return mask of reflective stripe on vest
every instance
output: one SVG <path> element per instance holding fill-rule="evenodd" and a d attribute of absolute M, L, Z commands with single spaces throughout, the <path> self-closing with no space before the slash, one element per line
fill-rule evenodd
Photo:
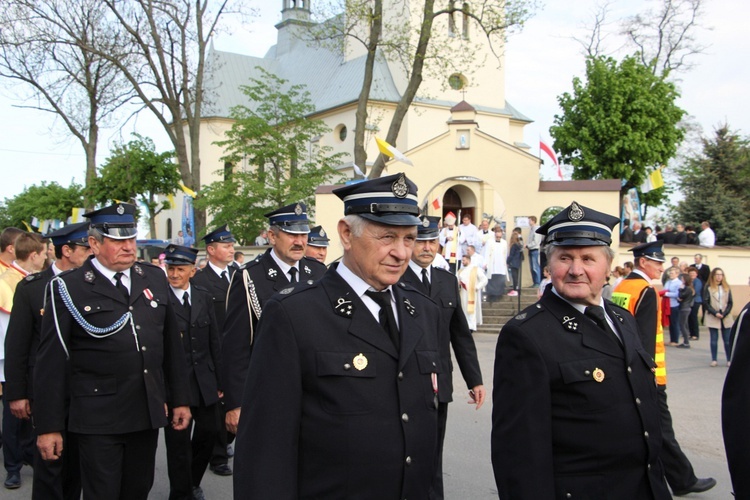
<path fill-rule="evenodd" d="M 651 286 L 645 279 L 626 279 L 621 281 L 616 288 L 612 295 L 612 302 L 628 310 L 635 316 L 636 312 L 635 310 L 642 293 Z M 655 349 L 654 360 L 657 366 L 656 371 L 656 375 L 657 385 L 666 385 L 667 381 L 665 351 L 663 331 L 661 319 L 661 307 L 657 302 L 656 307 L 657 314 L 656 323 Z"/>

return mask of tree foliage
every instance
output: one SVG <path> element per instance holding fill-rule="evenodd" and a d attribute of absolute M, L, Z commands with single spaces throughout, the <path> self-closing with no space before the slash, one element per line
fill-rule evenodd
<path fill-rule="evenodd" d="M 106 18 L 106 10 L 98 0 L 9 0 L 0 11 L 0 76 L 12 83 L 14 95 L 23 101 L 23 107 L 56 114 L 68 133 L 77 139 L 84 149 L 86 158 L 86 182 L 90 182 L 96 175 L 96 158 L 100 127 L 110 125 L 117 121 L 117 111 L 134 96 L 133 90 L 118 73 L 111 62 L 100 56 L 85 50 L 83 46 L 95 44 L 104 52 L 112 52 L 114 47 L 119 47 L 121 40 L 111 29 L 111 25 Z M 123 64 L 131 61 L 133 57 L 122 55 Z"/>
<path fill-rule="evenodd" d="M 151 238 L 155 237 L 155 216 L 163 210 L 171 207 L 169 201 L 165 200 L 160 203 L 156 200 L 158 195 L 172 195 L 179 188 L 180 176 L 177 167 L 173 161 L 174 155 L 173 151 L 157 153 L 153 141 L 133 133 L 135 139 L 126 144 L 117 145 L 99 170 L 99 175 L 86 189 L 92 199 L 103 204 L 118 200 L 144 204 L 148 210 Z"/>
<path fill-rule="evenodd" d="M 0 209 L 0 219 L 3 227 L 13 226 L 14 227 L 25 228 L 23 221 L 30 223 L 34 217 L 40 220 L 65 220 L 72 215 L 72 208 L 83 207 L 83 187 L 75 182 L 71 183 L 70 187 L 64 187 L 55 182 L 42 181 L 41 185 L 32 185 L 19 194 L 12 198 L 6 198 Z"/>
<path fill-rule="evenodd" d="M 685 197 L 676 206 L 676 219 L 697 226 L 703 221 L 709 221 L 716 234 L 718 244 L 731 245 L 750 245 L 750 199 L 747 195 L 750 191 L 750 141 L 730 130 L 727 124 L 716 130 L 713 138 L 703 138 L 703 151 L 688 158 L 678 171 L 680 188 Z"/>
<path fill-rule="evenodd" d="M 624 179 L 623 192 L 632 187 L 639 188 L 651 171 L 667 163 L 675 154 L 685 132 L 678 125 L 685 112 L 674 103 L 679 95 L 674 85 L 655 75 L 634 56 L 627 57 L 619 63 L 612 57 L 587 57 L 586 64 L 586 82 L 577 77 L 573 81 L 573 93 L 565 93 L 557 98 L 563 113 L 556 116 L 550 132 L 554 139 L 554 146 L 561 156 L 561 161 L 574 167 L 573 179 Z M 647 193 L 646 203 L 653 206 L 659 204 L 665 195 L 664 188 Z"/>
<path fill-rule="evenodd" d="M 309 120 L 304 117 L 314 112 L 314 107 L 303 85 L 288 85 L 287 81 L 261 69 L 262 77 L 240 88 L 250 102 L 250 107 L 240 105 L 231 110 L 231 118 L 235 121 L 226 135 L 227 140 L 216 142 L 227 151 L 223 160 L 230 166 L 223 172 L 225 180 L 215 182 L 203 188 L 200 196 L 195 202 L 198 207 L 205 208 L 212 216 L 215 225 L 229 224 L 235 237 L 242 243 L 251 242 L 266 223 L 264 214 L 286 204 L 302 201 L 308 204 L 308 214 L 314 213 L 314 191 L 320 184 L 329 183 L 336 177 L 334 166 L 340 164 L 343 154 L 330 154 L 331 148 L 318 146 L 316 142 L 318 137 L 331 131 L 319 120 Z"/>

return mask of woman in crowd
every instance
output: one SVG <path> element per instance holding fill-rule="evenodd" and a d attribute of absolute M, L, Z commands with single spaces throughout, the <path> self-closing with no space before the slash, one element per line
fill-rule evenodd
<path fill-rule="evenodd" d="M 731 314 L 733 303 L 730 286 L 725 279 L 723 270 L 717 267 L 711 270 L 708 281 L 703 290 L 703 305 L 706 312 L 704 323 L 709 328 L 711 353 L 712 358 L 711 367 L 717 366 L 718 348 L 718 336 L 720 330 L 724 346 L 725 353 L 728 367 L 730 363 L 731 355 L 730 331 L 733 324 L 733 318 Z"/>
<path fill-rule="evenodd" d="M 620 266 L 616 266 L 612 271 L 611 276 L 615 279 L 611 285 L 614 290 L 627 275 L 625 268 Z"/>
<path fill-rule="evenodd" d="M 523 256 L 523 244 L 521 243 L 519 234 L 514 231 L 511 234 L 511 238 L 509 244 L 509 251 L 507 259 L 507 264 L 509 268 L 512 281 L 512 290 L 507 294 L 510 296 L 517 296 L 520 288 L 520 280 L 519 273 Z"/>
<path fill-rule="evenodd" d="M 679 298 L 680 290 L 683 286 L 682 282 L 679 278 L 680 273 L 679 268 L 672 266 L 667 272 L 669 279 L 665 284 L 665 291 L 664 296 L 669 298 L 670 307 L 669 322 L 670 346 L 678 346 L 680 337 L 680 325 L 679 321 L 680 305 Z"/>
<path fill-rule="evenodd" d="M 698 311 L 702 304 L 702 297 L 704 284 L 698 276 L 698 269 L 694 266 L 688 267 L 688 273 L 692 281 L 695 292 L 693 304 L 689 317 L 688 323 L 690 332 L 690 340 L 699 340 L 699 330 L 700 326 L 698 318 Z"/>
<path fill-rule="evenodd" d="M 690 335 L 689 324 L 689 318 L 692 308 L 695 296 L 695 291 L 693 287 L 693 281 L 689 274 L 681 274 L 680 279 L 683 285 L 680 290 L 679 297 L 680 306 L 679 307 L 679 315 L 680 331 L 684 342 L 676 347 L 689 348 L 690 346 L 689 339 Z"/>

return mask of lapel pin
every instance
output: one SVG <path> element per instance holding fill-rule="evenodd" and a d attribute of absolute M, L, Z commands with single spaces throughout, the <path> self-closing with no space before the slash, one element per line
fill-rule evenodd
<path fill-rule="evenodd" d="M 593 372 L 592 376 L 594 380 L 598 383 L 600 383 L 605 379 L 605 375 L 604 371 L 597 367 Z"/>
<path fill-rule="evenodd" d="M 367 367 L 368 363 L 368 361 L 366 357 L 361 353 L 358 354 L 358 355 L 353 358 L 353 366 L 359 371 L 361 371 Z"/>

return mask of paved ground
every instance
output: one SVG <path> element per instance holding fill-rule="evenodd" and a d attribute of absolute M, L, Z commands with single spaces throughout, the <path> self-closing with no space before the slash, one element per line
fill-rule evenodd
<path fill-rule="evenodd" d="M 713 476 L 719 483 L 711 492 L 685 497 L 714 500 L 731 498 L 731 489 L 725 458 L 720 423 L 720 396 L 726 371 L 725 362 L 715 368 L 709 367 L 710 360 L 708 334 L 707 330 L 690 350 L 671 348 L 667 351 L 669 399 L 677 437 L 699 476 Z M 497 498 L 490 460 L 491 404 L 478 411 L 466 403 L 468 399 L 463 383 L 457 374 L 455 400 L 450 407 L 444 466 L 447 499 L 478 500 Z M 486 383 L 491 392 L 491 385 L 496 335 L 476 333 L 475 338 Z M 208 500 L 232 499 L 232 477 L 220 477 L 208 472 L 204 479 L 203 486 Z M 168 481 L 162 440 L 158 454 L 156 480 L 150 499 L 168 499 Z M 20 490 L 10 491 L 0 488 L 0 499 L 30 499 L 31 468 L 25 467 L 23 471 L 24 484 Z M 720 347 L 719 360 L 724 359 Z"/>

